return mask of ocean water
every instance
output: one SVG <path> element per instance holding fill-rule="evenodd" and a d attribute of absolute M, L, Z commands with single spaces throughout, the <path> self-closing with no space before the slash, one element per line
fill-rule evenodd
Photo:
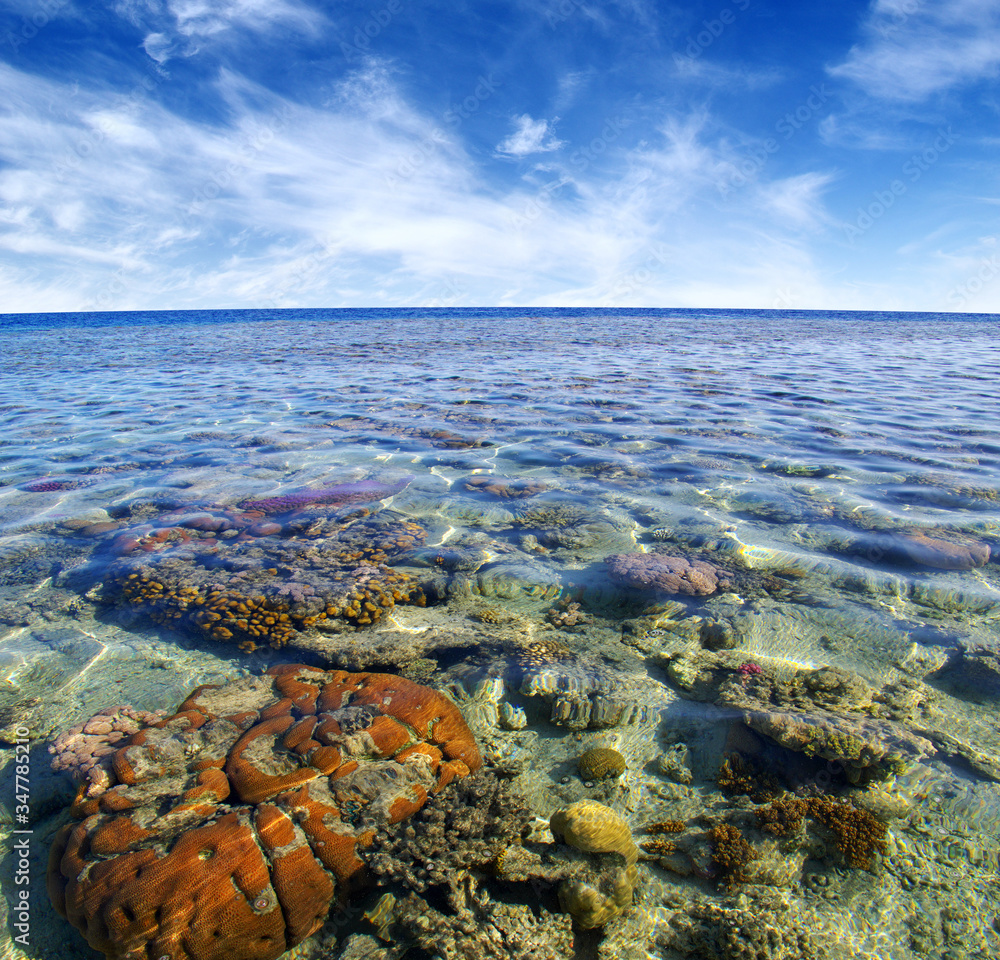
<path fill-rule="evenodd" d="M 75 791 L 68 771 L 51 771 L 50 741 L 108 706 L 172 711 L 197 684 L 227 682 L 283 662 L 397 672 L 444 691 L 460 706 L 490 762 L 505 763 L 538 818 L 584 798 L 617 810 L 642 843 L 652 822 L 683 821 L 675 850 L 643 849 L 634 905 L 600 935 L 578 936 L 575 957 L 736 957 L 727 929 L 770 956 L 989 957 L 1000 954 L 1000 367 L 1000 320 L 989 316 L 704 310 L 509 310 L 215 311 L 0 316 L 0 727 L 5 765 L 0 778 L 6 910 L 3 957 L 100 957 L 47 903 L 46 854 Z M 783 836 L 753 818 L 769 801 L 718 782 L 727 756 L 776 778 L 776 797 L 820 798 L 871 813 L 887 830 L 869 858 L 853 858 L 819 817 Z M 183 590 L 268 598 L 290 614 L 284 633 L 240 618 L 201 620 L 175 596 Z M 728 880 L 710 829 L 735 824 L 753 846 L 755 859 Z M 588 747 L 614 747 L 627 761 L 621 777 L 588 781 L 576 761 Z M 363 919 L 296 948 L 296 956 L 339 957 L 350 939 L 373 936 Z M 31 891 L 27 936 L 18 925 L 19 890 Z M 349 600 L 365 584 L 372 609 Z"/>

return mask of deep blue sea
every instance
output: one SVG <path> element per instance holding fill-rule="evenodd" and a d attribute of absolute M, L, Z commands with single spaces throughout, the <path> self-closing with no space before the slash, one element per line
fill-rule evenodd
<path fill-rule="evenodd" d="M 490 770 L 521 796 L 536 825 L 511 857 L 457 832 L 450 841 L 468 860 L 447 882 L 412 867 L 378 874 L 309 939 L 285 942 L 296 958 L 443 958 L 453 935 L 469 957 L 526 958 L 988 958 L 1000 951 L 1000 316 L 946 314 L 654 309 L 416 309 L 183 311 L 0 315 L 0 831 L 6 916 L 0 929 L 0 957 L 101 957 L 49 904 L 47 853 L 70 811 L 88 741 L 49 750 L 55 738 L 111 706 L 172 712 L 198 684 L 236 682 L 282 663 L 398 674 L 440 692 L 460 709 Z M 585 800 L 598 803 L 626 823 L 638 847 L 637 882 L 604 924 L 570 932 L 568 884 L 589 884 L 605 900 L 617 853 L 572 851 L 543 825 L 554 812 Z M 209 957 L 155 944 L 162 931 L 121 957 Z M 615 751 L 625 768 L 596 772 L 578 760 L 590 750 Z M 19 865 L 30 893 L 30 937 L 18 941 Z M 131 849 L 167 854 L 177 834 L 137 839 Z M 234 941 L 219 957 L 261 957 Z M 425 929 L 411 916 L 418 900 L 434 923 Z"/>

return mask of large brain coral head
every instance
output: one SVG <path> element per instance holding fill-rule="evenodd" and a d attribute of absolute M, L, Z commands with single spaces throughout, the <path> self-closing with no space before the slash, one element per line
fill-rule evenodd
<path fill-rule="evenodd" d="M 273 960 L 319 928 L 335 901 L 349 893 L 365 875 L 359 853 L 381 829 L 412 814 L 434 793 L 481 766 L 479 751 L 457 708 L 439 693 L 393 675 L 322 670 L 298 665 L 273 668 L 263 676 L 195 690 L 172 716 L 139 730 L 113 754 L 113 783 L 99 795 L 80 799 L 72 811 L 77 820 L 62 829 L 51 850 L 47 888 L 57 910 L 111 960 Z"/>

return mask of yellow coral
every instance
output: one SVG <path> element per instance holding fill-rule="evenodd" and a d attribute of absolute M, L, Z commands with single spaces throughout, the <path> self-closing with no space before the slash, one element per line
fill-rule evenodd
<path fill-rule="evenodd" d="M 617 854 L 625 859 L 626 867 L 616 867 L 602 875 L 596 886 L 577 880 L 564 880 L 559 889 L 560 903 L 583 930 L 602 926 L 619 915 L 631 904 L 633 891 L 638 879 L 636 864 L 638 852 L 627 823 L 610 808 L 591 800 L 582 800 L 556 811 L 550 819 L 550 829 L 555 837 L 584 852 Z"/>
<path fill-rule="evenodd" d="M 629 865 L 635 864 L 638 857 L 638 850 L 632 838 L 628 824 L 609 807 L 592 800 L 581 800 L 555 811 L 550 819 L 550 828 L 554 836 L 560 837 L 568 844 L 586 852 L 617 853 L 623 856 Z"/>

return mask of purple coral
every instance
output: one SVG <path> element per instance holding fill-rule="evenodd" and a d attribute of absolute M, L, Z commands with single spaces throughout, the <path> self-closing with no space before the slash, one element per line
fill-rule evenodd
<path fill-rule="evenodd" d="M 639 589 L 671 594 L 683 594 L 695 596 L 706 596 L 731 585 L 730 577 L 725 571 L 707 562 L 658 554 L 640 553 L 628 553 L 608 556 L 605 560 L 612 580 Z"/>
<path fill-rule="evenodd" d="M 20 489 L 31 493 L 71 490 L 87 486 L 97 482 L 96 478 L 63 479 L 51 478 L 41 478 L 21 485 Z"/>
<path fill-rule="evenodd" d="M 308 490 L 297 493 L 254 501 L 249 501 L 243 504 L 243 509 L 268 513 L 285 513 L 315 503 L 322 502 L 339 505 L 380 500 L 399 492 L 405 488 L 414 479 L 414 475 L 409 475 L 392 484 L 381 484 L 374 479 L 370 479 L 319 490 Z"/>

